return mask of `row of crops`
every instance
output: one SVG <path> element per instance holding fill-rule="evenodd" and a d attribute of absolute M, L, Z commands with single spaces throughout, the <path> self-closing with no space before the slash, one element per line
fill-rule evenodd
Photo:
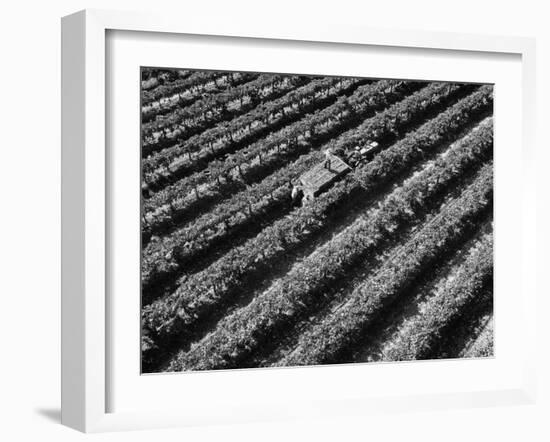
<path fill-rule="evenodd" d="M 293 75 L 142 69 L 142 370 L 151 372 L 483 356 L 492 356 L 492 303 L 493 87 L 486 85 Z M 292 199 L 292 191 L 302 174 L 321 162 L 326 148 L 344 159 L 376 141 L 377 148 L 370 157 L 355 164 L 353 170 L 310 202 Z"/>

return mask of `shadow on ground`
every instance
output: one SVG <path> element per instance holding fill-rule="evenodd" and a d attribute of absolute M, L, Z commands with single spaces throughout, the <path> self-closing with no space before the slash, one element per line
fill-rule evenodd
<path fill-rule="evenodd" d="M 35 413 L 52 422 L 56 423 L 60 423 L 61 421 L 61 410 L 58 408 L 37 408 L 36 410 L 35 408 Z"/>

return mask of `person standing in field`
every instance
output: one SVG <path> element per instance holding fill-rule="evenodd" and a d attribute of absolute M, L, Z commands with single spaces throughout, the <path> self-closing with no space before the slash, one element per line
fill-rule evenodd
<path fill-rule="evenodd" d="M 330 170 L 332 157 L 333 157 L 333 149 L 330 147 L 329 147 L 324 151 L 325 157 L 324 168 Z"/>
<path fill-rule="evenodd" d="M 300 202 L 304 194 L 302 187 L 299 185 L 295 185 L 292 190 L 291 195 L 293 205 L 299 205 Z"/>

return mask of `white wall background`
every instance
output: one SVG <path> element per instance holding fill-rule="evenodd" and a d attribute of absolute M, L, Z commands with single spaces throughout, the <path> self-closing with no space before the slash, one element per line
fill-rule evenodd
<path fill-rule="evenodd" d="M 550 15 L 542 1 L 530 0 L 511 2 L 464 0 L 451 2 L 422 0 L 360 1 L 280 0 L 266 2 L 239 0 L 224 1 L 148 0 L 61 0 L 45 2 L 22 0 L 4 3 L 0 16 L 1 50 L 0 88 L 1 156 L 0 180 L 2 192 L 0 219 L 0 290 L 2 302 L 0 306 L 0 438 L 7 441 L 43 440 L 78 441 L 87 437 L 59 425 L 60 285 L 60 17 L 86 7 L 140 10 L 168 10 L 190 21 L 197 10 L 227 17 L 246 14 L 252 20 L 284 21 L 291 13 L 297 19 L 402 28 L 532 36 L 537 37 L 538 66 L 539 190 L 549 202 L 546 165 L 550 160 L 549 148 L 544 137 L 550 120 L 548 80 L 550 76 Z M 195 441 L 240 440 L 351 440 L 371 438 L 386 440 L 461 440 L 536 441 L 549 440 L 550 388 L 549 325 L 543 322 L 539 327 L 539 346 L 540 397 L 537 405 L 532 406 L 368 416 L 361 420 L 351 419 L 160 431 L 87 436 L 102 441 L 146 441 L 163 438 Z M 544 226 L 549 224 L 550 210 L 542 206 L 539 215 L 539 262 L 546 254 L 549 236 Z M 550 308 L 548 297 L 542 297 L 539 308 L 543 312 Z M 541 278 L 547 269 L 540 265 Z"/>

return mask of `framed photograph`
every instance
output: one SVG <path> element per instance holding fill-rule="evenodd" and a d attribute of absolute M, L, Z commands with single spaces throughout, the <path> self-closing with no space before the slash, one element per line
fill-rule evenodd
<path fill-rule="evenodd" d="M 62 423 L 85 432 L 239 422 L 432 408 L 532 403 L 535 391 L 533 354 L 536 311 L 534 201 L 534 43 L 532 39 L 313 25 L 298 28 L 243 22 L 216 23 L 203 16 L 183 25 L 175 17 L 87 10 L 62 19 L 62 175 Z"/>

